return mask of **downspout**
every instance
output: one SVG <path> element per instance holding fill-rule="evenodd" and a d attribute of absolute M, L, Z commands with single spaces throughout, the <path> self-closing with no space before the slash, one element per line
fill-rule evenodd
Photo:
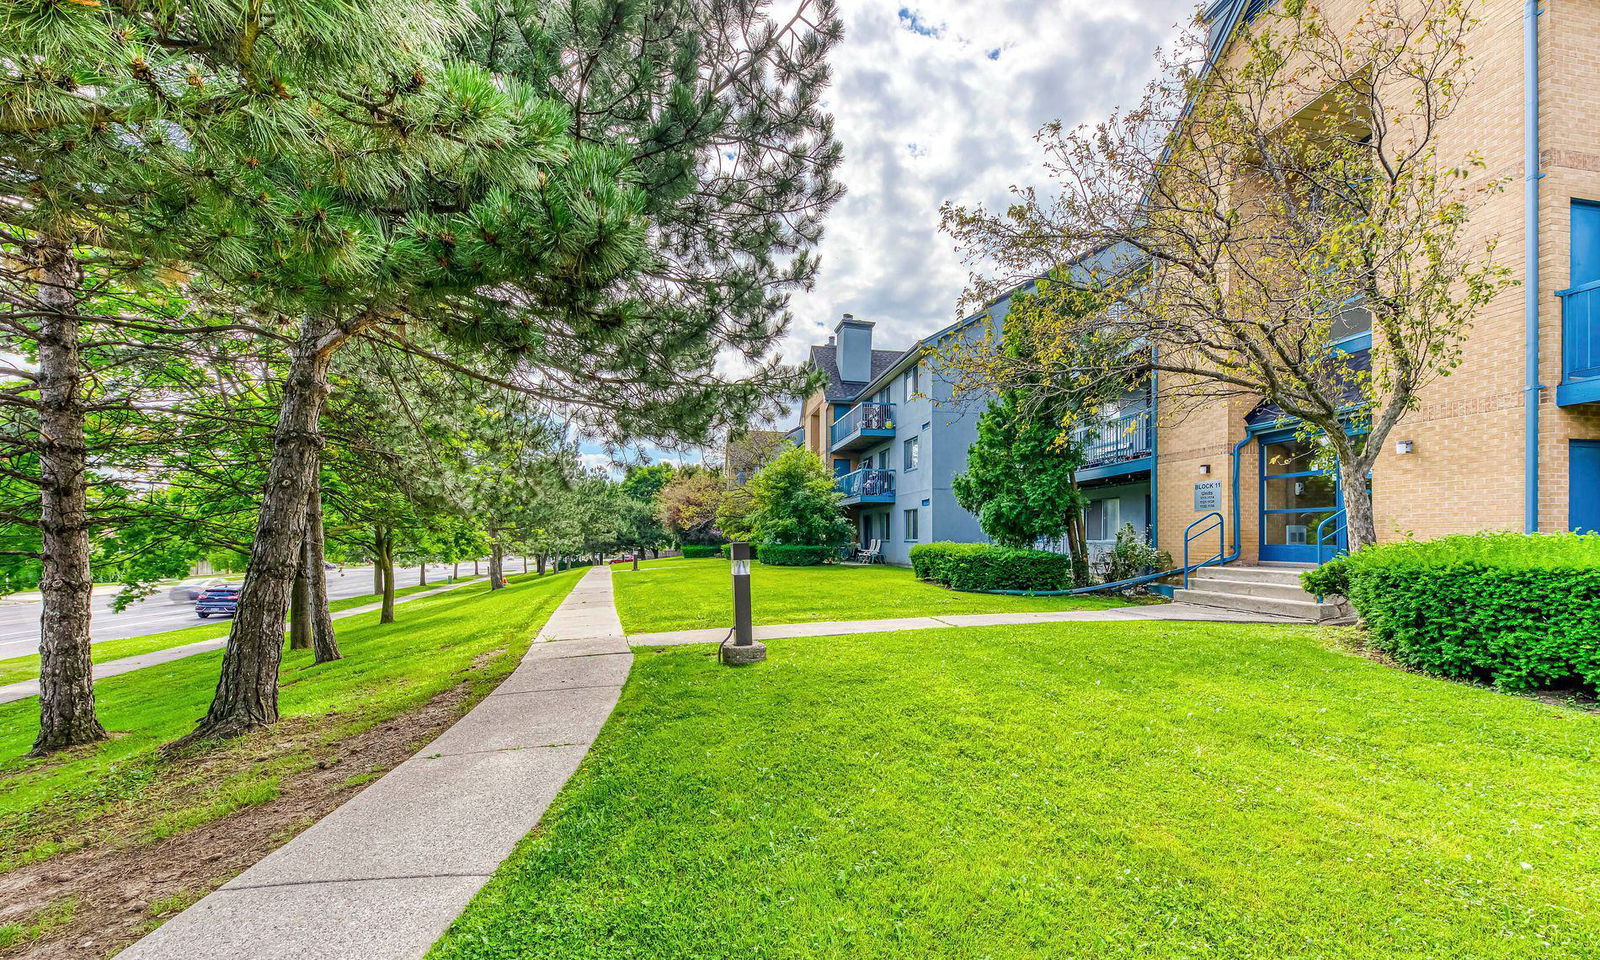
<path fill-rule="evenodd" d="M 1159 425 L 1157 413 L 1158 393 L 1158 371 L 1152 370 L 1150 374 L 1149 403 L 1149 425 L 1151 444 L 1150 464 L 1150 506 L 1147 524 L 1150 531 L 1150 543 L 1152 547 L 1159 547 Z"/>
<path fill-rule="evenodd" d="M 1539 268 L 1539 181 L 1542 176 L 1539 152 L 1539 0 L 1525 0 L 1524 17 L 1525 247 L 1525 479 L 1525 531 L 1533 534 L 1539 530 L 1539 406 L 1542 387 L 1540 383 Z"/>
<path fill-rule="evenodd" d="M 1242 511 L 1240 499 L 1241 483 L 1240 477 L 1241 469 L 1241 451 L 1253 438 L 1248 432 L 1234 447 L 1231 454 L 1232 492 L 1232 509 L 1233 531 L 1230 555 L 1220 562 L 1224 564 L 1236 561 L 1241 555 L 1240 528 Z"/>

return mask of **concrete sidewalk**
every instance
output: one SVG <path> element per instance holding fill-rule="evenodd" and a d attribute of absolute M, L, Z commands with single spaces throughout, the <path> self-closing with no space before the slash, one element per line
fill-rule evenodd
<path fill-rule="evenodd" d="M 439 738 L 312 827 L 118 956 L 126 960 L 411 960 L 420 959 L 541 816 L 578 765 L 616 703 L 632 661 L 614 610 L 609 568 L 590 568 L 552 617 L 522 663 L 507 680 Z"/>
<path fill-rule="evenodd" d="M 1098 610 L 969 614 L 873 620 L 841 621 L 755 626 L 755 639 L 763 640 L 922 630 L 955 627 L 1018 625 L 1065 622 L 1210 622 L 1291 624 L 1310 622 L 1183 603 L 1169 603 Z M 730 634 L 730 627 L 679 631 L 629 634 L 626 641 L 633 646 L 652 646 L 720 642 Z"/>
<path fill-rule="evenodd" d="M 229 634 L 225 632 L 218 637 L 129 657 L 120 658 L 92 665 L 93 678 L 98 681 L 106 678 L 224 648 Z M 0 686 L 0 704 L 36 696 L 40 693 L 37 679 Z M 396 605 L 447 592 L 486 580 L 486 577 L 477 577 L 441 587 L 396 598 Z M 381 610 L 382 601 L 332 613 L 332 619 L 336 620 Z"/>

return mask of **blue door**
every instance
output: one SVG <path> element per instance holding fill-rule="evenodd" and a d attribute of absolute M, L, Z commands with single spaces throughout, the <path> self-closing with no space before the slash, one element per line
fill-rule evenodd
<path fill-rule="evenodd" d="M 1291 432 L 1266 435 L 1260 440 L 1260 558 L 1266 561 L 1315 563 L 1346 547 L 1343 516 L 1335 516 L 1342 505 L 1342 494 L 1337 471 L 1330 473 L 1314 468 L 1318 453 L 1318 441 L 1297 439 Z M 1323 538 L 1319 559 L 1319 533 Z"/>
<path fill-rule="evenodd" d="M 1600 532 L 1600 440 L 1570 440 L 1569 455 L 1569 528 L 1574 531 L 1589 532 Z"/>

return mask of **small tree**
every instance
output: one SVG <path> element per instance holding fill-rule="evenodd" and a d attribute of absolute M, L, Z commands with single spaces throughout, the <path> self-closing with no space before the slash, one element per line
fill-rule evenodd
<path fill-rule="evenodd" d="M 959 504 L 977 517 L 984 532 L 998 544 L 1020 548 L 1033 547 L 1039 540 L 1066 538 L 1072 560 L 1074 580 L 1078 586 L 1088 581 L 1088 560 L 1082 511 L 1085 499 L 1076 482 L 1076 472 L 1082 462 L 1082 450 L 1062 428 L 1058 419 L 1030 415 L 1016 391 L 1006 391 L 979 417 L 976 441 L 968 448 L 968 470 L 954 479 L 951 486 Z"/>
<path fill-rule="evenodd" d="M 747 484 L 754 508 L 748 518 L 751 537 L 758 542 L 781 545 L 838 546 L 850 541 L 853 531 L 841 505 L 842 496 L 836 488 L 833 474 L 818 456 L 806 449 L 795 446 L 772 460 Z"/>
<path fill-rule="evenodd" d="M 717 511 L 723 495 L 723 485 L 717 473 L 701 469 L 681 471 L 659 491 L 655 501 L 656 515 L 661 524 L 679 543 L 693 545 L 718 543 L 719 539 L 715 526 Z"/>
<path fill-rule="evenodd" d="M 968 291 L 976 299 L 1024 278 L 1053 278 L 1035 302 L 1034 349 L 1021 359 L 996 355 L 985 371 L 990 383 L 1030 382 L 1069 396 L 1157 371 L 1159 402 L 1171 413 L 1222 400 L 1271 403 L 1306 434 L 1321 433 L 1338 459 L 1352 550 L 1377 537 L 1366 479 L 1395 424 L 1416 405 L 1419 391 L 1457 367 L 1473 315 L 1513 280 L 1493 259 L 1494 240 L 1474 241 L 1463 232 L 1470 217 L 1500 185 L 1475 154 L 1441 156 L 1438 147 L 1471 80 L 1468 39 L 1477 22 L 1463 0 L 1376 0 L 1333 21 L 1305 0 L 1289 0 L 1256 18 L 1213 59 L 1173 59 L 1137 106 L 1089 129 L 1047 125 L 1040 135 L 1057 188 L 1048 200 L 1024 189 L 1002 214 L 946 206 L 943 222 L 975 262 L 998 263 L 1010 275 Z M 1051 308 L 1052 296 L 1073 296 L 1083 279 L 1058 269 L 1091 251 L 1103 267 L 1090 280 L 1116 307 L 1091 318 Z M 1343 345 L 1364 327 L 1371 329 L 1371 351 L 1352 358 Z"/>

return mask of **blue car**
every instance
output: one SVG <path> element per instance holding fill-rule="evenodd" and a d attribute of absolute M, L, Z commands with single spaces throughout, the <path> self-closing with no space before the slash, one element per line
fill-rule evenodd
<path fill-rule="evenodd" d="M 240 584 L 228 584 L 205 588 L 196 599 L 196 612 L 198 617 L 204 619 L 214 614 L 232 616 L 237 612 Z"/>

